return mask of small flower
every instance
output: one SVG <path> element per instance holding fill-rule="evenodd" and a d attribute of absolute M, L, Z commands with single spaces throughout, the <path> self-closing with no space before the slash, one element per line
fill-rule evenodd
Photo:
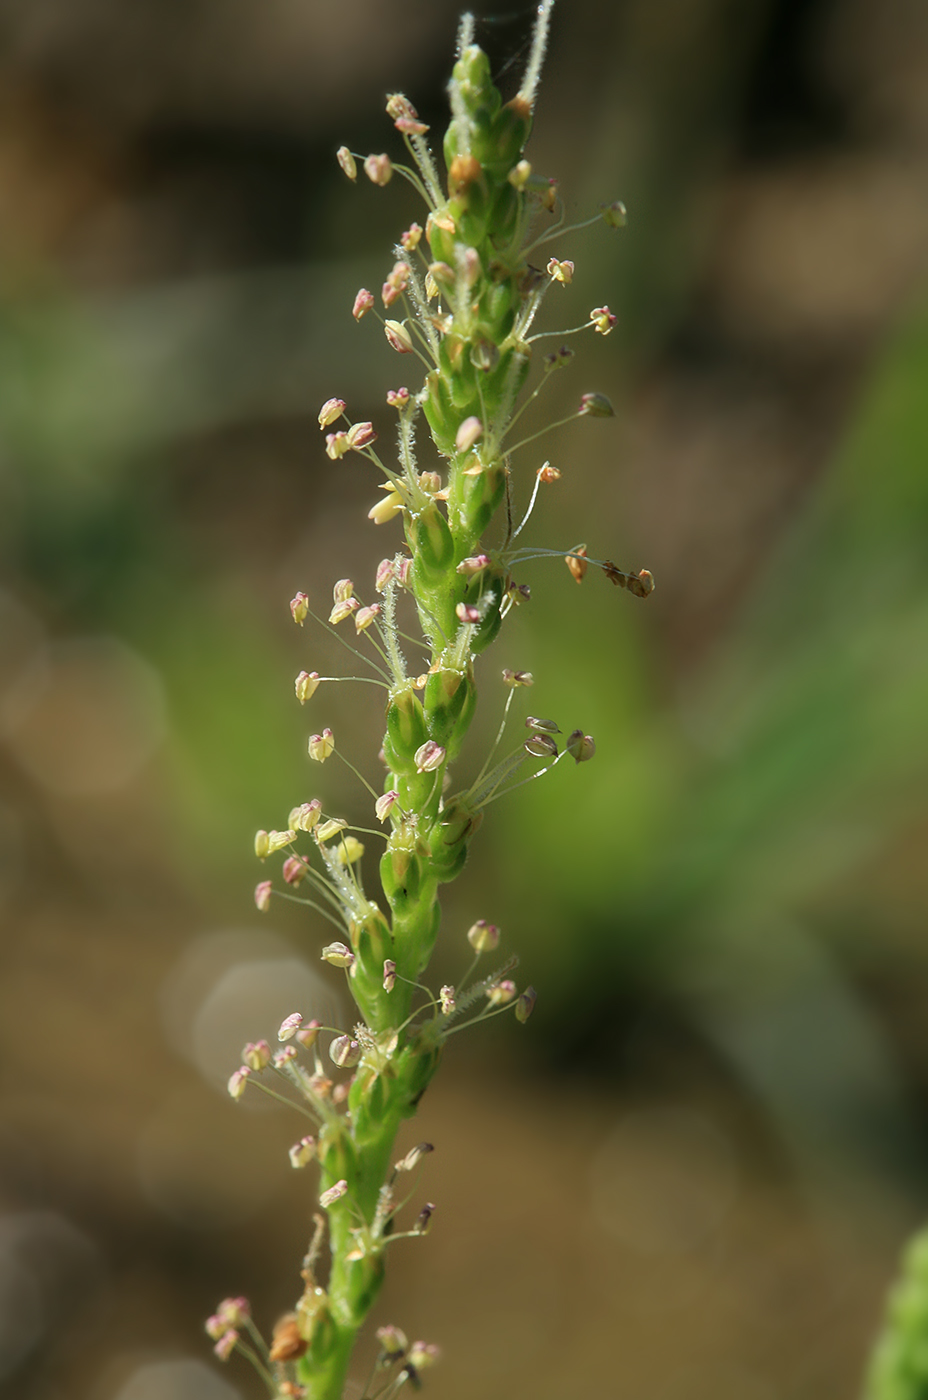
<path fill-rule="evenodd" d="M 330 625 L 337 625 L 358 610 L 360 606 L 359 600 L 355 598 L 350 597 L 336 602 L 328 618 Z"/>
<path fill-rule="evenodd" d="M 607 306 L 592 309 L 590 319 L 597 333 L 608 335 L 616 323 L 617 317 Z"/>
<path fill-rule="evenodd" d="M 399 586 L 404 588 L 408 587 L 409 574 L 413 560 L 407 556 L 402 556 L 395 563 L 395 575 L 396 581 Z"/>
<path fill-rule="evenodd" d="M 481 554 L 463 559 L 456 567 L 456 572 L 469 577 L 473 576 L 489 567 L 491 562 L 489 558 L 486 554 Z"/>
<path fill-rule="evenodd" d="M 576 583 L 581 583 L 587 571 L 587 547 L 584 543 L 576 547 L 570 554 L 566 555 L 564 561 Z"/>
<path fill-rule="evenodd" d="M 401 410 L 407 407 L 410 401 L 410 392 L 405 386 L 395 390 L 391 390 L 387 392 L 386 400 L 389 406 Z"/>
<path fill-rule="evenodd" d="M 557 350 L 551 352 L 544 357 L 543 364 L 543 369 L 545 373 L 564 367 L 571 361 L 575 354 L 574 350 L 569 346 L 563 345 Z"/>
<path fill-rule="evenodd" d="M 378 525 L 387 522 L 403 509 L 403 501 L 400 495 L 395 491 L 391 490 L 387 495 L 375 504 L 368 513 L 368 518 Z"/>
<path fill-rule="evenodd" d="M 608 226 L 615 229 L 625 227 L 627 220 L 627 209 L 621 201 L 615 201 L 608 205 L 604 204 L 600 206 L 601 217 Z"/>
<path fill-rule="evenodd" d="M 547 264 L 546 270 L 552 279 L 566 285 L 570 284 L 573 278 L 575 267 L 574 263 L 569 260 L 559 261 L 552 257 Z"/>
<path fill-rule="evenodd" d="M 269 907 L 272 890 L 272 882 L 268 879 L 257 884 L 255 888 L 254 895 L 255 904 L 258 910 L 265 913 Z"/>
<path fill-rule="evenodd" d="M 416 1372 L 427 1368 L 437 1363 L 441 1356 L 441 1350 L 437 1345 L 418 1340 L 412 1344 L 409 1350 L 408 1357 L 410 1363 Z"/>
<path fill-rule="evenodd" d="M 271 1055 L 270 1047 L 265 1039 L 258 1042 L 248 1042 L 243 1049 L 242 1058 L 244 1065 L 255 1072 L 259 1072 L 270 1063 Z"/>
<path fill-rule="evenodd" d="M 291 1165 L 295 1170 L 305 1167 L 314 1158 L 316 1149 L 315 1139 L 311 1135 L 307 1135 L 289 1149 L 288 1154 Z"/>
<path fill-rule="evenodd" d="M 528 687 L 533 685 L 534 681 L 532 673 L 528 671 L 515 671 L 507 668 L 503 670 L 502 675 L 504 683 L 511 688 L 517 688 L 523 686 Z"/>
<path fill-rule="evenodd" d="M 383 966 L 383 990 L 388 993 L 392 992 L 396 979 L 396 961 L 391 959 L 385 959 Z"/>
<path fill-rule="evenodd" d="M 302 1023 L 302 1014 L 298 1012 L 294 1012 L 286 1017 L 282 1022 L 278 1030 L 278 1041 L 283 1042 L 291 1040 Z"/>
<path fill-rule="evenodd" d="M 273 1067 L 278 1070 L 282 1070 L 297 1058 L 297 1050 L 295 1046 L 291 1045 L 287 1045 L 284 1049 L 278 1052 L 273 1056 L 272 1063 Z"/>
<path fill-rule="evenodd" d="M 230 1096 L 235 1100 L 240 1099 L 244 1093 L 248 1080 L 251 1076 L 252 1071 L 246 1066 L 240 1066 L 230 1077 L 227 1084 L 227 1090 Z"/>
<path fill-rule="evenodd" d="M 343 431 L 339 431 L 333 434 L 326 434 L 326 455 L 333 460 L 339 460 L 351 449 L 347 433 Z"/>
<path fill-rule="evenodd" d="M 559 469 L 552 466 L 546 462 L 536 473 L 538 480 L 543 484 L 552 484 L 560 479 L 562 474 Z"/>
<path fill-rule="evenodd" d="M 337 849 L 337 859 L 341 865 L 347 865 L 354 864 L 362 858 L 364 853 L 364 845 L 355 836 L 344 836 Z"/>
<path fill-rule="evenodd" d="M 358 291 L 353 305 L 352 314 L 354 318 L 358 321 L 369 311 L 375 306 L 375 296 L 368 290 L 363 288 Z"/>
<path fill-rule="evenodd" d="M 356 631 L 359 635 L 374 622 L 381 611 L 381 606 L 375 603 L 359 609 L 355 616 Z"/>
<path fill-rule="evenodd" d="M 243 1296 L 224 1298 L 217 1308 L 217 1317 L 222 1322 L 224 1327 L 233 1327 L 240 1328 L 246 1325 L 251 1317 L 251 1307 L 248 1299 Z"/>
<path fill-rule="evenodd" d="M 346 1195 L 348 1188 L 347 1180 L 341 1179 L 330 1188 L 319 1195 L 319 1203 L 323 1208 L 327 1208 Z"/>
<path fill-rule="evenodd" d="M 395 573 L 394 561 L 391 559 L 383 559 L 377 567 L 375 578 L 375 588 L 377 592 L 383 593 L 389 583 L 394 579 Z"/>
<path fill-rule="evenodd" d="M 398 789 L 391 789 L 380 796 L 375 803 L 375 815 L 380 822 L 385 821 L 390 812 L 397 802 L 399 797 Z"/>
<path fill-rule="evenodd" d="M 586 735 L 579 729 L 572 732 L 565 744 L 566 751 L 573 757 L 578 764 L 589 760 L 595 755 L 596 747 L 594 739 L 590 735 Z"/>
<path fill-rule="evenodd" d="M 520 995 L 516 1003 L 515 1014 L 517 1020 L 524 1024 L 532 1013 L 537 999 L 537 994 L 533 986 L 528 986 Z"/>
<path fill-rule="evenodd" d="M 523 742 L 523 749 L 532 756 L 542 758 L 555 758 L 558 754 L 557 742 L 547 734 L 537 734 Z"/>
<path fill-rule="evenodd" d="M 369 446 L 376 440 L 378 435 L 369 421 L 355 424 L 348 430 L 347 437 L 350 449 L 360 451 Z"/>
<path fill-rule="evenodd" d="M 503 979 L 486 989 L 486 994 L 492 1006 L 500 1006 L 508 1004 L 516 997 L 517 991 L 515 983 L 510 979 Z"/>
<path fill-rule="evenodd" d="M 532 173 L 532 168 L 528 160 L 522 159 L 509 171 L 507 178 L 509 182 L 516 190 L 521 192 L 525 187 Z"/>
<path fill-rule="evenodd" d="M 358 1041 L 353 1039 L 348 1035 L 342 1035 L 335 1038 L 330 1045 L 329 1054 L 333 1062 L 340 1068 L 353 1068 L 359 1063 L 361 1056 L 361 1047 Z"/>
<path fill-rule="evenodd" d="M 375 1334 L 387 1359 L 393 1360 L 401 1358 L 406 1351 L 408 1344 L 406 1336 L 400 1328 L 392 1325 L 388 1325 L 378 1328 Z"/>
<path fill-rule="evenodd" d="M 500 932 L 497 926 L 491 924 L 482 919 L 471 926 L 467 934 L 468 941 L 475 951 L 479 953 L 494 951 L 500 942 Z"/>
<path fill-rule="evenodd" d="M 296 1032 L 295 1038 L 306 1049 L 312 1048 L 316 1041 L 321 1028 L 321 1024 L 317 1019 L 313 1018 L 300 1027 Z"/>
<path fill-rule="evenodd" d="M 304 857 L 296 856 L 290 856 L 283 863 L 282 872 L 285 882 L 295 887 L 299 885 L 306 876 L 308 869 L 308 863 Z"/>
<path fill-rule="evenodd" d="M 421 773 L 436 771 L 445 761 L 445 749 L 432 740 L 428 740 L 417 749 L 414 755 L 414 761 L 417 771 Z"/>
<path fill-rule="evenodd" d="M 614 410 L 609 400 L 604 395 L 597 393 L 587 393 L 582 396 L 579 414 L 598 417 L 614 417 Z"/>
<path fill-rule="evenodd" d="M 364 161 L 364 171 L 371 182 L 379 186 L 384 187 L 390 182 L 393 172 L 392 162 L 387 154 L 383 153 L 379 155 L 371 154 Z"/>
<path fill-rule="evenodd" d="M 330 398 L 323 405 L 318 414 L 318 421 L 321 428 L 328 427 L 338 419 L 345 411 L 347 403 L 339 398 Z"/>
<path fill-rule="evenodd" d="M 421 240 L 423 231 L 421 226 L 415 222 L 401 235 L 400 243 L 405 252 L 413 252 L 418 246 Z"/>
<path fill-rule="evenodd" d="M 308 741 L 308 752 L 311 759 L 322 764 L 331 755 L 335 747 L 334 735 L 330 728 L 325 728 L 321 734 L 311 735 Z"/>
<path fill-rule="evenodd" d="M 482 265 L 478 251 L 472 247 L 467 247 L 462 254 L 459 254 L 459 266 L 464 284 L 469 288 L 474 286 L 481 276 L 482 270 Z"/>
<path fill-rule="evenodd" d="M 224 1362 L 228 1360 L 237 1345 L 239 1338 L 239 1334 L 237 1330 L 233 1329 L 228 1329 L 223 1335 L 214 1345 L 213 1350 L 218 1359 Z"/>
<path fill-rule="evenodd" d="M 303 592 L 298 592 L 290 602 L 290 609 L 295 623 L 302 626 L 309 611 L 309 599 L 307 594 Z"/>
<path fill-rule="evenodd" d="M 318 821 L 321 811 L 321 803 L 319 799 L 313 799 L 309 802 L 303 803 L 291 810 L 288 819 L 288 827 L 297 831 L 311 832 Z"/>
<path fill-rule="evenodd" d="M 314 694 L 320 683 L 320 678 L 317 672 L 308 673 L 304 670 L 299 673 L 294 683 L 296 697 L 302 705 Z"/>
<path fill-rule="evenodd" d="M 413 353 L 413 343 L 410 333 L 403 324 L 394 320 L 385 320 L 384 325 L 384 332 L 391 347 L 399 353 Z"/>
<path fill-rule="evenodd" d="M 348 824 L 346 820 L 341 818 L 330 818 L 317 828 L 315 833 L 317 842 L 321 844 L 326 842 L 336 835 L 345 830 Z"/>
<path fill-rule="evenodd" d="M 472 415 L 464 420 L 460 425 L 457 431 L 455 441 L 455 448 L 458 453 L 464 453 L 470 450 L 483 434 L 483 424 L 479 418 Z"/>
<path fill-rule="evenodd" d="M 336 941 L 325 947 L 322 951 L 321 958 L 331 965 L 346 968 L 350 967 L 355 960 L 353 952 L 342 942 Z"/>
<path fill-rule="evenodd" d="M 439 998 L 441 1010 L 443 1014 L 448 1015 L 454 1010 L 456 1005 L 455 996 L 455 990 L 453 986 L 447 984 L 440 987 Z"/>
<path fill-rule="evenodd" d="M 455 611 L 456 615 L 460 622 L 469 625 L 475 625 L 480 623 L 482 619 L 482 614 L 479 607 L 461 602 L 456 605 Z"/>
<path fill-rule="evenodd" d="M 337 160 L 340 167 L 350 180 L 356 181 L 357 177 L 357 165 L 354 157 L 347 147 L 342 146 L 337 149 L 336 156 Z"/>
<path fill-rule="evenodd" d="M 207 1318 L 204 1324 L 204 1328 L 210 1338 L 217 1341 L 223 1334 L 226 1329 L 226 1325 L 224 1320 L 218 1313 Z"/>

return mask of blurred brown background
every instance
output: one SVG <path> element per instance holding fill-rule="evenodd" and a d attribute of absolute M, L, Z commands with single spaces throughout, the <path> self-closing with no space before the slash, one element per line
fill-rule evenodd
<path fill-rule="evenodd" d="M 901 1241 L 928 1212 L 928 742 L 928 313 L 928 9 L 914 0 L 562 0 L 530 153 L 535 170 L 556 175 L 575 218 L 621 196 L 630 227 L 565 236 L 551 250 L 578 263 L 574 286 L 548 298 L 545 328 L 574 325 L 605 301 L 621 316 L 610 340 L 590 342 L 553 388 L 546 415 L 595 387 L 622 406 L 616 422 L 583 422 L 538 444 L 564 474 L 540 505 L 528 538 L 652 568 L 659 588 L 643 605 L 591 574 L 579 590 L 560 564 L 525 566 L 532 593 L 483 670 L 483 716 L 467 760 L 478 767 L 500 711 L 499 667 L 533 670 L 532 709 L 597 735 L 597 763 L 554 774 L 492 810 L 465 878 L 450 891 L 435 980 L 461 975 L 464 930 L 476 916 L 498 921 L 541 997 L 534 1019 L 456 1038 L 412 1136 L 436 1142 L 423 1188 L 438 1207 L 430 1240 L 398 1247 L 378 1316 L 446 1348 L 427 1390 L 450 1400 L 621 1394 L 655 1400 L 833 1400 L 855 1394 Z M 375 327 L 348 315 L 356 287 L 383 281 L 393 241 L 418 211 L 406 186 L 347 185 L 333 149 L 394 150 L 383 94 L 401 88 L 440 130 L 458 10 L 446 1 L 5 0 L 0 9 L 0 878 L 0 1394 L 23 1400 L 232 1400 L 260 1393 L 242 1365 L 214 1366 L 200 1324 L 223 1294 L 248 1292 L 265 1327 L 295 1296 L 312 1186 L 286 1164 L 297 1120 L 230 1104 L 221 1089 L 243 1042 L 338 995 L 338 981 L 317 971 L 323 928 L 281 904 L 256 915 L 251 836 L 313 793 L 367 824 L 366 805 L 344 772 L 305 770 L 305 734 L 330 723 L 355 763 L 376 771 L 377 698 L 328 687 L 302 713 L 291 696 L 294 672 L 341 665 L 323 634 L 293 629 L 286 602 L 298 587 L 323 600 L 336 576 L 366 580 L 395 537 L 364 522 L 374 487 L 364 463 L 326 460 L 314 414 L 335 393 L 390 437 L 384 394 L 399 372 Z M 504 88 L 515 89 L 532 11 L 478 9 L 478 33 Z"/>

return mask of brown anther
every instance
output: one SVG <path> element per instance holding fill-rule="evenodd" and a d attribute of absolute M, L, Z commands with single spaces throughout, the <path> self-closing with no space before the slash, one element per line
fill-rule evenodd
<path fill-rule="evenodd" d="M 578 584 L 583 580 L 588 566 L 586 561 L 587 549 L 586 544 L 580 544 L 570 554 L 565 556 L 565 562 L 572 576 Z"/>
<path fill-rule="evenodd" d="M 281 1362 L 294 1360 L 304 1355 L 307 1349 L 307 1341 L 300 1335 L 296 1313 L 286 1313 L 274 1325 L 273 1337 L 269 1355 L 271 1362 Z"/>
<path fill-rule="evenodd" d="M 645 598 L 653 592 L 655 586 L 653 575 L 646 569 L 642 569 L 628 576 L 626 586 L 629 592 L 640 598 Z"/>
<path fill-rule="evenodd" d="M 629 576 L 621 570 L 611 561 L 606 560 L 602 566 L 603 571 L 612 583 L 617 586 L 627 587 L 629 582 Z"/>

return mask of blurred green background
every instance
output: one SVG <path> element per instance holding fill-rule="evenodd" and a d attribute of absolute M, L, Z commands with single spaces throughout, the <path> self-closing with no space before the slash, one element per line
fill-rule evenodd
<path fill-rule="evenodd" d="M 653 569 L 658 591 L 640 603 L 592 572 L 579 589 L 558 561 L 524 566 L 532 591 L 482 668 L 482 712 L 465 762 L 479 768 L 502 707 L 501 666 L 534 671 L 529 709 L 597 736 L 596 763 L 557 772 L 491 809 L 464 878 L 449 890 L 435 980 L 461 975 L 464 929 L 478 916 L 497 922 L 541 996 L 533 1021 L 456 1038 L 412 1136 L 437 1143 L 423 1188 L 439 1207 L 431 1239 L 397 1256 L 378 1316 L 446 1348 L 427 1389 L 450 1400 L 633 1394 L 651 1400 L 833 1400 L 855 1393 L 901 1240 L 928 1212 L 928 308 L 928 11 L 903 0 L 562 0 L 529 156 L 578 217 L 621 196 L 630 227 L 564 236 L 550 250 L 577 263 L 575 284 L 548 297 L 544 329 L 575 325 L 604 301 L 620 314 L 614 335 L 583 344 L 534 423 L 597 388 L 621 408 L 617 420 L 576 423 L 522 454 L 520 494 L 545 456 L 562 470 L 527 530 L 529 540 Z M 346 770 L 307 771 L 305 735 L 329 723 L 355 764 L 376 775 L 377 695 L 324 687 L 304 711 L 293 700 L 293 675 L 342 666 L 325 634 L 292 626 L 286 602 L 301 587 L 324 609 L 332 580 L 349 574 L 365 591 L 397 532 L 365 521 L 374 486 L 366 463 L 326 459 L 314 415 L 336 393 L 389 440 L 397 363 L 372 324 L 349 316 L 355 290 L 384 280 L 397 234 L 419 213 L 407 186 L 348 185 L 333 149 L 394 150 L 382 96 L 401 88 L 440 129 L 458 8 L 442 1 L 249 0 L 7 0 L 0 12 L 0 888 L 0 1394 L 23 1400 L 232 1400 L 260 1393 L 241 1369 L 213 1366 L 200 1322 L 225 1293 L 250 1293 L 263 1326 L 292 1301 L 309 1225 L 312 1184 L 286 1166 L 297 1120 L 231 1105 L 220 1090 L 243 1042 L 339 993 L 316 969 L 325 927 L 278 903 L 256 915 L 251 837 L 313 794 L 366 825 L 366 802 Z M 516 88 L 532 11 L 478 8 L 477 32 L 504 89 Z"/>

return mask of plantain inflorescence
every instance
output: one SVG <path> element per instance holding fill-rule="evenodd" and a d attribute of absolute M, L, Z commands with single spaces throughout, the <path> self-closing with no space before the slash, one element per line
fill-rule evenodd
<path fill-rule="evenodd" d="M 297 626 L 311 618 L 344 636 L 371 674 L 345 679 L 301 670 L 294 683 L 298 702 L 318 704 L 334 680 L 362 679 L 384 688 L 383 790 L 369 786 L 375 835 L 384 834 L 377 898 L 368 895 L 362 874 L 365 846 L 345 819 L 326 813 L 316 797 L 293 806 L 284 829 L 258 831 L 254 851 L 261 862 L 282 856 L 282 884 L 262 878 L 254 894 L 261 911 L 278 894 L 309 905 L 336 927 L 321 958 L 344 975 L 359 1018 L 353 1027 L 327 1027 L 294 1011 L 279 1027 L 277 1050 L 264 1041 L 249 1043 L 228 1085 L 233 1099 L 257 1089 L 292 1103 L 311 1129 L 289 1149 L 292 1167 L 319 1169 L 319 1209 L 295 1309 L 278 1320 L 269 1344 L 255 1326 L 247 1299 L 226 1299 L 206 1324 L 220 1360 L 239 1352 L 251 1361 L 273 1397 L 341 1400 L 355 1340 L 380 1290 L 388 1245 L 427 1233 L 434 1207 L 422 1202 L 406 1220 L 405 1200 L 431 1145 L 425 1142 L 394 1161 L 394 1140 L 436 1072 L 444 1042 L 465 1025 L 510 1011 L 523 1023 L 533 1010 L 536 993 L 513 982 L 514 957 L 483 973 L 479 963 L 501 943 L 499 929 L 481 919 L 460 940 L 471 962 L 458 984 L 431 992 L 424 980 L 440 924 L 439 886 L 458 877 L 489 802 L 570 757 L 578 764 L 594 757 L 595 741 L 578 728 L 565 737 L 556 721 L 528 716 L 521 739 L 506 753 L 503 741 L 516 695 L 534 683 L 530 672 L 504 669 L 505 712 L 496 742 L 473 782 L 456 787 L 451 775 L 475 713 L 475 660 L 495 640 L 508 613 L 529 595 L 511 571 L 528 558 L 562 556 L 577 583 L 593 563 L 636 597 L 651 593 L 652 575 L 589 558 L 586 547 L 527 550 L 516 543 L 538 496 L 561 476 L 547 461 L 535 470 L 528 509 L 517 526 L 512 513 L 513 456 L 541 434 L 518 440 L 520 415 L 573 355 L 568 346 L 539 355 L 532 324 L 549 289 L 572 282 L 574 262 L 539 252 L 567 231 L 557 183 L 536 174 L 524 156 L 553 0 L 539 9 L 527 70 L 517 95 L 504 103 L 465 16 L 449 91 L 452 117 L 443 142 L 444 182 L 427 140 L 428 129 L 404 95 L 391 95 L 386 106 L 410 163 L 338 150 L 345 175 L 385 186 L 396 174 L 409 182 L 424 202 L 424 213 L 401 234 L 379 297 L 360 289 L 350 314 L 380 319 L 390 351 L 422 365 L 421 387 L 390 390 L 386 407 L 397 419 L 396 461 L 383 461 L 372 422 L 352 422 L 345 400 L 330 397 L 317 414 L 327 456 L 336 462 L 351 451 L 367 459 L 382 478 L 369 519 L 403 532 L 403 542 L 379 564 L 371 593 L 362 598 L 349 578 L 336 581 L 329 616 L 318 617 L 309 594 L 298 592 L 289 605 Z M 387 1400 L 437 1359 L 437 1349 L 391 1326 L 378 1329 L 379 1357 L 363 1397 Z M 422 670 L 407 665 L 397 613 L 412 608 L 429 658 Z M 331 727 L 308 737 L 309 760 L 344 759 Z M 420 471 L 415 454 L 416 431 L 424 419 L 442 467 Z M 558 339 L 586 330 L 609 335 L 616 316 L 604 305 Z M 571 417 L 612 416 L 611 403 L 600 393 L 584 393 Z M 621 228 L 625 209 L 613 202 L 588 221 Z M 495 544 L 483 537 L 498 518 Z M 523 394 L 533 369 L 539 382 Z"/>

